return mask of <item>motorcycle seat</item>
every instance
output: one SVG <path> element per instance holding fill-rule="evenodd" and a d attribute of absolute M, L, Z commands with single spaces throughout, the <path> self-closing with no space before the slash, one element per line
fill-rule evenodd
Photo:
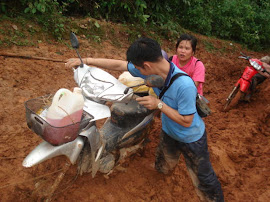
<path fill-rule="evenodd" d="M 128 103 L 114 103 L 111 107 L 111 118 L 113 123 L 119 125 L 120 127 L 124 127 L 139 123 L 148 115 L 153 111 L 149 110 L 143 106 L 138 104 L 139 103 L 135 100 L 133 100 Z"/>

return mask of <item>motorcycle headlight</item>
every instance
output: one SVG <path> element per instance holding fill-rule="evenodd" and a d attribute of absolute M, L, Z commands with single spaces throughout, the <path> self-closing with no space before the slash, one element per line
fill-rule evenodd
<path fill-rule="evenodd" d="M 250 64 L 257 70 L 260 71 L 262 69 L 261 65 L 259 65 L 256 61 L 250 60 Z"/>

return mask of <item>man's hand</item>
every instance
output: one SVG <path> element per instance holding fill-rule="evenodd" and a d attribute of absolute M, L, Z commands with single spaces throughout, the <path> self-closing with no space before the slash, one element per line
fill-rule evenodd
<path fill-rule="evenodd" d="M 136 99 L 137 102 L 145 107 L 150 110 L 158 109 L 157 108 L 157 106 L 160 101 L 160 100 L 155 97 L 150 95 L 150 96 L 139 97 L 137 98 Z"/>
<path fill-rule="evenodd" d="M 163 102 L 163 106 L 161 110 L 164 114 L 177 123 L 185 127 L 190 127 L 190 124 L 191 126 L 193 120 L 194 114 L 190 115 L 186 115 L 184 116 L 180 114 L 179 113 L 178 111 L 168 106 L 164 103 Z M 157 109 L 157 106 L 160 101 L 159 99 L 153 96 L 146 96 L 137 98 L 136 99 L 138 102 L 140 104 L 147 108 L 147 109 L 152 110 Z"/>

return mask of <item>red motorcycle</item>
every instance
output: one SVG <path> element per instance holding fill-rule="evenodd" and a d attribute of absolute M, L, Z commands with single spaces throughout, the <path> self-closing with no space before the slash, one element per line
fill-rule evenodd
<path fill-rule="evenodd" d="M 229 95 L 227 99 L 224 107 L 224 111 L 227 111 L 233 107 L 236 106 L 239 101 L 240 100 L 244 100 L 250 95 L 252 90 L 251 88 L 252 82 L 252 78 L 259 72 L 265 72 L 269 74 L 270 74 L 270 73 L 266 71 L 262 65 L 262 62 L 258 59 L 254 59 L 241 53 L 243 55 L 238 57 L 241 58 L 245 59 L 249 61 L 250 65 L 246 67 L 242 75 L 238 81 L 236 82 L 232 91 Z"/>

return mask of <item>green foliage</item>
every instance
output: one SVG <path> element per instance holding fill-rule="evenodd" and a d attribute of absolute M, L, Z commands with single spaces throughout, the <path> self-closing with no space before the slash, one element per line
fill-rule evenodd
<path fill-rule="evenodd" d="M 104 19 L 111 21 L 136 25 L 141 28 L 136 31 L 132 28 L 129 33 L 132 38 L 142 35 L 146 35 L 148 29 L 152 30 L 155 26 L 161 36 L 174 41 L 184 29 L 183 28 L 202 34 L 239 42 L 246 45 L 250 48 L 257 50 L 267 48 L 270 43 L 270 17 L 269 13 L 270 9 L 270 0 L 172 0 L 168 1 L 152 0 L 56 0 L 18 0 L 16 1 L 5 1 L 0 3 L 0 12 L 12 17 L 22 14 L 22 10 L 30 18 L 40 23 L 46 32 L 51 32 L 57 39 L 61 40 L 66 33 L 69 30 L 65 16 L 79 15 L 80 16 L 89 16 L 96 19 Z M 94 25 L 98 32 L 100 26 L 98 23 Z M 100 40 L 97 36 L 96 41 Z"/>
<path fill-rule="evenodd" d="M 150 15 L 146 14 L 145 11 L 147 9 L 147 5 L 145 1 L 143 0 L 133 0 L 135 1 L 127 0 L 113 0 L 109 1 L 99 0 L 100 1 L 95 1 L 96 5 L 96 9 L 98 10 L 98 14 L 104 18 L 108 20 L 112 20 L 120 22 L 138 22 L 142 24 L 146 23 L 147 22 Z"/>
<path fill-rule="evenodd" d="M 66 29 L 65 26 L 66 20 L 62 13 L 67 12 L 67 7 L 73 3 L 78 1 L 74 0 L 19 0 L 15 2 L 13 1 L 7 1 L 4 3 L 0 3 L 0 10 L 10 17 L 16 18 L 17 17 L 23 15 L 27 18 L 37 22 L 42 25 L 44 32 L 49 32 L 59 40 L 61 40 L 66 33 Z"/>
<path fill-rule="evenodd" d="M 75 0 L 69 0 L 63 1 L 59 0 L 20 0 L 22 4 L 27 6 L 24 10 L 25 13 L 31 13 L 33 14 L 38 13 L 45 14 L 43 13 L 50 14 L 56 12 L 62 13 L 67 10 L 66 9 L 66 8 L 69 4 L 74 3 Z"/>
<path fill-rule="evenodd" d="M 7 12 L 6 3 L 4 2 L 0 2 L 0 13 L 6 13 Z"/>
<path fill-rule="evenodd" d="M 25 13 L 29 13 L 31 17 L 32 17 L 37 20 L 39 24 L 43 25 L 44 31 L 48 32 L 48 31 L 52 33 L 58 40 L 62 39 L 65 32 L 65 19 L 62 15 L 62 13 L 67 10 L 66 9 L 67 5 L 74 2 L 74 0 L 61 1 L 53 0 L 21 0 L 22 4 L 26 6 L 24 10 Z"/>
<path fill-rule="evenodd" d="M 181 18 L 181 22 L 185 28 L 198 32 L 202 34 L 216 36 L 223 39 L 234 40 L 246 45 L 251 48 L 258 50 L 265 48 L 268 48 L 266 44 L 270 44 L 270 23 L 269 25 L 270 17 L 269 13 L 270 7 L 270 2 L 267 0 L 254 1 L 250 0 L 210 0 L 206 1 L 202 0 L 194 0 L 192 1 L 185 1 L 182 7 L 185 18 Z M 188 7 L 192 4 L 192 8 Z"/>

